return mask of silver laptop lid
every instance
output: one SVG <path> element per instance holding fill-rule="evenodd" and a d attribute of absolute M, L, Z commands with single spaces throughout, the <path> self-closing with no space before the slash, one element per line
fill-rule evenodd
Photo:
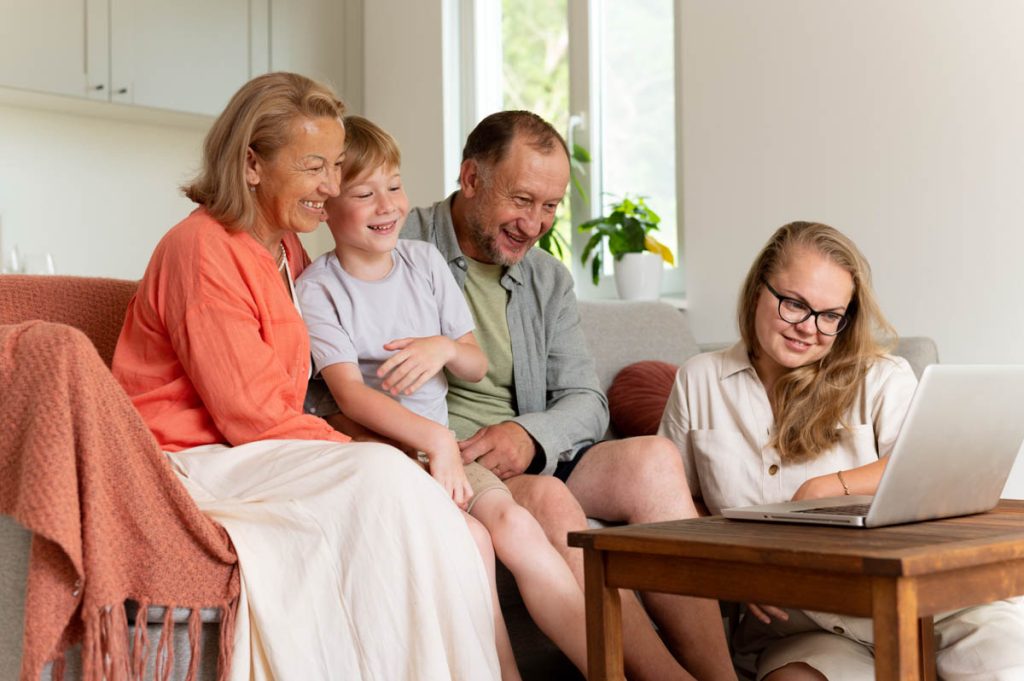
<path fill-rule="evenodd" d="M 1024 439 L 1024 365 L 944 365 L 928 365 L 923 375 L 881 481 L 865 523 L 868 527 L 971 514 L 989 510 L 996 505 Z"/>

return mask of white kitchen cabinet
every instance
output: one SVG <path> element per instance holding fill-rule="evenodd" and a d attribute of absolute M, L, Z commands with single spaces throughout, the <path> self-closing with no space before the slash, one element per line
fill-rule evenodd
<path fill-rule="evenodd" d="M 221 111 L 232 94 L 253 75 L 266 71 L 269 60 L 269 0 L 0 0 L 0 85 L 177 111 L 214 115 Z"/>
<path fill-rule="evenodd" d="M 109 100 L 109 52 L 107 3 L 83 0 L 0 0 L 0 85 L 44 92 L 103 100 Z"/>

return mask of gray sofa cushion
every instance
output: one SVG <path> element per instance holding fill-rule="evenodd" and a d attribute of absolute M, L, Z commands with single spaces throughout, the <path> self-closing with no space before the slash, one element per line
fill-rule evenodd
<path fill-rule="evenodd" d="M 691 331 L 686 313 L 664 302 L 580 301 L 579 306 L 582 328 L 588 347 L 595 361 L 601 386 L 606 391 L 619 370 L 632 363 L 643 360 L 658 360 L 678 365 L 699 352 L 699 347 Z"/>

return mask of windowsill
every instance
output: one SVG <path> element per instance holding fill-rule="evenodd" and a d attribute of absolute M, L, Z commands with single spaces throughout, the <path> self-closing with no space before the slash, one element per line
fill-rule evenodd
<path fill-rule="evenodd" d="M 688 301 L 684 294 L 679 293 L 675 294 L 663 294 L 660 298 L 660 300 L 673 306 L 680 310 L 684 310 L 688 309 Z"/>

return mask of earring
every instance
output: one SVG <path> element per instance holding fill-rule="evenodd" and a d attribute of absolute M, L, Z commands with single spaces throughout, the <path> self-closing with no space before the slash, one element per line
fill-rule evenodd
<path fill-rule="evenodd" d="M 256 186 L 255 184 L 251 184 L 247 186 L 250 193 L 255 193 L 256 191 Z"/>

